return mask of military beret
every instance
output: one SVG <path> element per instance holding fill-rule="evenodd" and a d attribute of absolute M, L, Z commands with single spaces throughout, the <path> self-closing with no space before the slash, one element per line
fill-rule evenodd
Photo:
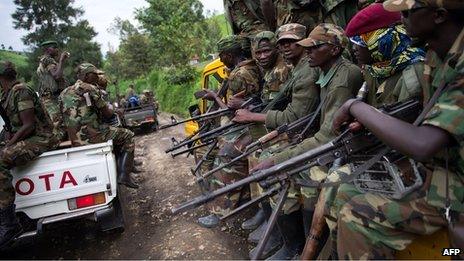
<path fill-rule="evenodd" d="M 308 37 L 296 43 L 304 47 L 310 47 L 315 46 L 326 43 L 331 44 L 345 48 L 348 43 L 348 38 L 346 37 L 342 28 L 336 25 L 328 23 L 321 23 L 316 27 L 312 30 Z"/>
<path fill-rule="evenodd" d="M 218 41 L 217 46 L 218 52 L 223 52 L 225 51 L 237 49 L 248 50 L 250 49 L 250 41 L 247 37 L 235 35 L 231 35 L 225 37 Z"/>
<path fill-rule="evenodd" d="M 290 24 L 286 24 L 279 27 L 276 32 L 277 36 L 277 42 L 278 42 L 284 39 L 302 40 L 306 35 L 306 27 L 303 25 L 296 23 L 288 23 Z"/>
<path fill-rule="evenodd" d="M 401 21 L 401 12 L 390 12 L 384 9 L 382 3 L 375 3 L 359 11 L 350 21 L 346 27 L 345 34 L 350 37 L 383 28 L 387 28 Z"/>
<path fill-rule="evenodd" d="M 58 42 L 57 41 L 49 40 L 50 41 L 45 41 L 40 44 L 41 47 L 50 46 L 58 47 L 56 46 L 58 46 Z"/>
<path fill-rule="evenodd" d="M 252 47 L 253 49 L 257 49 L 259 47 L 259 43 L 264 40 L 269 41 L 269 42 L 273 47 L 276 43 L 276 40 L 275 35 L 273 32 L 269 31 L 263 31 L 257 34 L 256 34 L 252 40 Z"/>
<path fill-rule="evenodd" d="M 422 7 L 431 7 L 444 8 L 450 10 L 464 10 L 464 1 L 460 0 L 388 0 L 383 3 L 385 9 L 391 12 L 403 11 L 408 10 L 415 8 Z"/>
<path fill-rule="evenodd" d="M 8 70 L 12 71 L 10 70 L 16 71 L 15 68 L 14 64 L 12 62 L 4 60 L 0 61 L 0 75 L 4 75 Z"/>

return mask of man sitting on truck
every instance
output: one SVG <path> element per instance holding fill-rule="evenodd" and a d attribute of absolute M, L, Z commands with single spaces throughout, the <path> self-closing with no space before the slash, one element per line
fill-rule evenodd
<path fill-rule="evenodd" d="M 73 146 L 78 146 L 87 144 L 104 142 L 108 140 L 113 140 L 118 158 L 118 183 L 131 188 L 138 188 L 138 186 L 132 179 L 130 174 L 134 169 L 134 133 L 124 128 L 118 128 L 110 126 L 103 121 L 112 117 L 114 113 L 113 110 L 108 107 L 108 103 L 103 100 L 100 92 L 96 86 L 98 79 L 98 74 L 99 70 L 93 65 L 89 63 L 84 63 L 78 66 L 77 76 L 78 80 L 75 84 L 65 89 L 60 95 L 60 104 L 64 123 Z"/>
<path fill-rule="evenodd" d="M 31 88 L 16 80 L 16 71 L 13 64 L 7 61 L 0 61 L 0 83 L 2 92 L 0 114 L 5 123 L 4 128 L 5 132 L 4 141 L 7 144 L 0 150 L 0 249 L 6 246 L 13 239 L 22 232 L 22 228 L 16 218 L 15 211 L 15 191 L 11 182 L 12 177 L 10 170 L 14 167 L 19 166 L 23 166 L 36 158 L 41 154 L 56 147 L 58 141 L 51 131 L 53 128 L 52 122 L 45 113 L 37 95 Z"/>

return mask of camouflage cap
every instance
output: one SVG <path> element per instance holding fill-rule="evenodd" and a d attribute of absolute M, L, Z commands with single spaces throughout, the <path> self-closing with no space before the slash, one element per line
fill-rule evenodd
<path fill-rule="evenodd" d="M 250 41 L 247 37 L 236 35 L 231 35 L 225 37 L 218 41 L 217 46 L 218 51 L 219 53 L 230 50 L 238 49 L 249 50 L 250 48 Z"/>
<path fill-rule="evenodd" d="M 100 70 L 97 69 L 93 64 L 89 63 L 83 63 L 78 66 L 78 71 L 77 69 L 78 74 L 83 75 L 87 74 L 88 73 L 94 73 L 99 74 Z"/>
<path fill-rule="evenodd" d="M 58 46 L 58 42 L 57 41 L 49 40 L 47 41 L 45 41 L 40 44 L 41 47 L 52 46 L 56 47 Z"/>
<path fill-rule="evenodd" d="M 13 70 L 15 71 L 15 67 L 13 63 L 9 61 L 5 60 L 1 60 L 0 63 L 0 75 L 6 74 L 5 73 L 8 69 Z"/>
<path fill-rule="evenodd" d="M 307 38 L 302 40 L 296 43 L 304 47 L 309 47 L 316 46 L 322 44 L 331 44 L 345 48 L 348 43 L 348 39 L 344 33 L 343 29 L 336 25 L 328 23 L 322 23 L 313 29 Z"/>
<path fill-rule="evenodd" d="M 256 49 L 258 48 L 261 41 L 267 41 L 273 46 L 275 46 L 276 42 L 276 38 L 274 33 L 270 31 L 263 31 L 259 33 L 255 35 L 255 36 L 252 40 L 252 49 Z"/>
<path fill-rule="evenodd" d="M 296 23 L 291 23 L 280 26 L 276 32 L 277 38 L 277 42 L 278 42 L 284 39 L 302 40 L 306 35 L 306 27 L 303 25 Z"/>
<path fill-rule="evenodd" d="M 450 10 L 464 10 L 464 1 L 460 0 L 386 0 L 383 4 L 384 8 L 388 11 L 393 12 L 408 10 L 419 7 L 431 7 L 444 8 Z"/>

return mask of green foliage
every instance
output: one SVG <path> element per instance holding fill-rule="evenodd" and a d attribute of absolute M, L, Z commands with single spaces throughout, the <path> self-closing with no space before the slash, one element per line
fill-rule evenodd
<path fill-rule="evenodd" d="M 152 50 L 152 44 L 147 35 L 136 32 L 129 35 L 124 39 L 121 39 L 120 48 L 118 52 L 107 54 L 107 62 L 105 66 L 106 72 L 118 79 L 131 79 L 139 77 L 148 73 L 151 69 L 156 59 Z"/>
<path fill-rule="evenodd" d="M 208 54 L 214 52 L 214 46 L 220 37 L 220 30 L 216 24 L 212 23 L 207 23 L 203 13 L 203 6 L 199 0 L 186 0 L 182 1 L 172 0 L 148 0 L 149 7 L 137 11 L 137 19 L 141 22 L 142 26 L 150 36 L 153 44 L 153 51 L 156 55 L 156 65 L 160 67 L 165 66 L 184 66 L 192 57 L 197 55 L 204 59 Z"/>
<path fill-rule="evenodd" d="M 61 48 L 71 53 L 71 57 L 67 63 L 67 67 L 65 70 L 65 75 L 72 80 L 75 78 L 74 68 L 79 64 L 83 62 L 89 62 L 101 67 L 102 62 L 102 58 L 99 45 L 92 40 L 96 33 L 86 20 L 79 19 L 84 12 L 81 8 L 73 7 L 74 0 L 44 0 L 40 1 L 24 0 L 13 0 L 17 8 L 12 15 L 15 29 L 24 29 L 30 32 L 26 36 L 22 38 L 23 42 L 30 47 L 32 51 L 29 56 L 29 61 L 27 70 L 26 81 L 35 78 L 35 73 L 42 50 L 38 47 L 41 42 L 48 40 L 56 40 Z"/>
<path fill-rule="evenodd" d="M 0 50 L 0 60 L 6 60 L 10 61 L 15 64 L 18 75 L 19 78 L 24 80 L 25 78 L 26 71 L 28 67 L 28 60 L 27 56 L 23 54 L 19 54 L 15 52 L 3 50 Z"/>
<path fill-rule="evenodd" d="M 166 72 L 165 79 L 170 85 L 179 85 L 187 83 L 194 81 L 198 73 L 194 68 L 189 66 L 184 66 L 186 67 L 177 68 L 179 69 L 173 67 L 168 69 Z"/>

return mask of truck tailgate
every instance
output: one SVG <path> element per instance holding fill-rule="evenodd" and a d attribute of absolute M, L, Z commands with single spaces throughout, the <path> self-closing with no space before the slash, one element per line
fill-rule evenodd
<path fill-rule="evenodd" d="M 105 192 L 105 204 L 111 201 L 116 195 L 116 165 L 112 149 L 112 141 L 109 142 L 47 152 L 43 154 L 36 160 L 25 166 L 12 169 L 13 179 L 13 183 L 16 193 L 16 201 L 17 211 L 25 212 L 30 218 L 35 219 L 40 217 L 72 212 L 77 210 L 70 210 L 67 200 L 69 199 L 102 192 Z"/>

